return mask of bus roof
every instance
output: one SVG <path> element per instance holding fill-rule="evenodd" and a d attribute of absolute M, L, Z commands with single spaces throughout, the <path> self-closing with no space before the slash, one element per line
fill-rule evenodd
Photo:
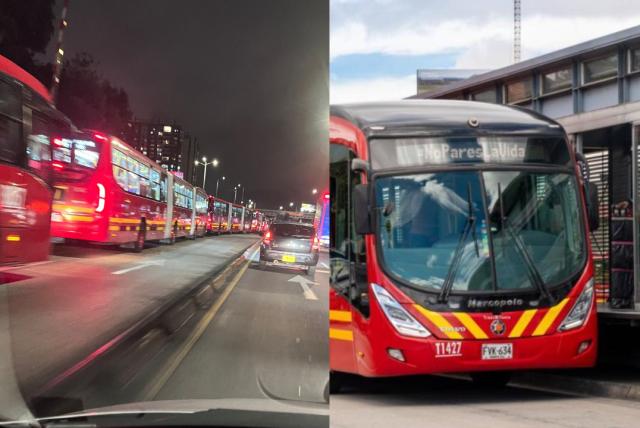
<path fill-rule="evenodd" d="M 376 135 L 413 135 L 425 132 L 445 131 L 450 132 L 469 132 L 471 118 L 477 120 L 477 131 L 501 133 L 563 134 L 561 126 L 556 122 L 530 110 L 520 107 L 470 101 L 446 100 L 402 100 L 400 101 L 348 104 L 331 106 L 331 115 L 345 119 L 360 128 L 367 136 Z"/>
<path fill-rule="evenodd" d="M 5 57 L 0 54 L 0 72 L 1 72 L 17 80 L 26 85 L 43 97 L 48 103 L 52 103 L 52 99 L 50 94 L 43 84 L 25 70 Z"/>

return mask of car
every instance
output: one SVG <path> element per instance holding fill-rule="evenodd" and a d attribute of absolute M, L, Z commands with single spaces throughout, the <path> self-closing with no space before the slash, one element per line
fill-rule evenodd
<path fill-rule="evenodd" d="M 270 225 L 264 236 L 260 249 L 260 259 L 259 264 L 261 268 L 265 268 L 267 264 L 271 265 L 305 270 L 307 274 L 313 275 L 319 258 L 319 241 L 314 227 L 310 224 L 287 222 L 276 222 Z"/>

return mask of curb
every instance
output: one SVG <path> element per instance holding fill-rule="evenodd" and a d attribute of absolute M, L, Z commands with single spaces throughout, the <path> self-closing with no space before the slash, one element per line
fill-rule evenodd
<path fill-rule="evenodd" d="M 616 382 L 604 380 L 586 378 L 575 376 L 568 376 L 545 372 L 528 372 L 515 375 L 511 383 L 516 386 L 527 388 L 581 396 L 591 396 L 616 399 L 640 401 L 640 385 Z"/>
<path fill-rule="evenodd" d="M 52 391 L 62 387 L 70 379 L 81 374 L 100 360 L 104 360 L 116 351 L 118 347 L 137 335 L 156 326 L 162 326 L 169 334 L 174 332 L 187 323 L 201 304 L 207 305 L 206 299 L 202 299 L 203 295 L 213 300 L 215 295 L 206 291 L 207 288 L 211 289 L 210 282 L 214 280 L 227 269 L 241 262 L 246 251 L 257 243 L 252 243 L 229 257 L 225 263 L 199 278 L 189 285 L 169 295 L 157 306 L 149 312 L 143 315 L 129 327 L 122 332 L 116 335 L 79 361 L 73 364 L 69 368 L 47 380 L 41 385 L 34 387 L 31 393 L 26 391 L 25 395 L 31 400 L 50 395 Z"/>

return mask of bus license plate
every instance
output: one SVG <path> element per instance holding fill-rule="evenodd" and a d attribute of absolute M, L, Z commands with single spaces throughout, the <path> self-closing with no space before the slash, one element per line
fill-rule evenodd
<path fill-rule="evenodd" d="M 282 261 L 286 262 L 295 263 L 296 261 L 296 257 L 293 255 L 283 255 L 282 257 Z"/>
<path fill-rule="evenodd" d="M 482 354 L 482 360 L 513 359 L 513 347 L 512 343 L 505 343 L 503 344 L 482 344 L 481 350 Z"/>

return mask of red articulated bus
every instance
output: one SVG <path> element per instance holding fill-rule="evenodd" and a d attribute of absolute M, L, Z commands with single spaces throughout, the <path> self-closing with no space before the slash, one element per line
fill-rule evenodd
<path fill-rule="evenodd" d="M 50 95 L 42 84 L 24 70 L 4 57 L 0 56 L 0 265 L 32 262 L 47 259 L 50 249 L 50 241 L 49 237 L 52 196 L 51 183 L 52 176 L 51 143 L 54 137 L 70 134 L 71 126 L 67 118 L 52 107 Z"/>
<path fill-rule="evenodd" d="M 53 143 L 54 189 L 54 202 L 51 217 L 51 235 L 55 237 L 118 245 L 133 243 L 135 251 L 141 251 L 146 241 L 166 240 L 173 243 L 177 237 L 185 237 L 190 234 L 194 199 L 193 186 L 174 176 L 118 138 L 94 131 L 82 131 L 70 138 L 58 138 Z"/>
<path fill-rule="evenodd" d="M 172 179 L 173 197 L 173 205 L 170 209 L 171 225 L 171 236 L 176 238 L 181 237 L 190 237 L 192 225 L 192 212 L 194 208 L 194 187 L 184 180 L 176 176 L 172 175 Z"/>
<path fill-rule="evenodd" d="M 208 231 L 208 199 L 209 197 L 202 188 L 196 187 L 195 190 L 195 197 L 194 208 L 192 215 L 193 233 L 193 237 L 196 238 L 205 236 Z"/>
<path fill-rule="evenodd" d="M 245 233 L 250 233 L 251 231 L 252 222 L 255 211 L 245 208 L 243 208 L 243 225 L 242 232 Z"/>
<path fill-rule="evenodd" d="M 229 223 L 230 225 L 230 233 L 238 233 L 242 232 L 243 228 L 243 221 L 244 207 L 238 204 L 231 204 L 230 219 Z"/>
<path fill-rule="evenodd" d="M 209 196 L 208 201 L 208 218 L 207 229 L 210 234 L 220 234 L 229 232 L 229 225 L 230 203 L 228 202 L 213 196 Z"/>
<path fill-rule="evenodd" d="M 330 365 L 333 391 L 339 390 L 342 371 L 370 377 L 469 371 L 474 379 L 494 383 L 506 383 L 510 371 L 523 369 L 589 367 L 596 361 L 597 331 L 592 259 L 588 231 L 598 226 L 588 221 L 597 208 L 597 200 L 584 197 L 588 184 L 581 175 L 561 125 L 527 109 L 475 102 L 430 100 L 332 106 L 330 122 L 331 273 L 330 310 Z"/>

